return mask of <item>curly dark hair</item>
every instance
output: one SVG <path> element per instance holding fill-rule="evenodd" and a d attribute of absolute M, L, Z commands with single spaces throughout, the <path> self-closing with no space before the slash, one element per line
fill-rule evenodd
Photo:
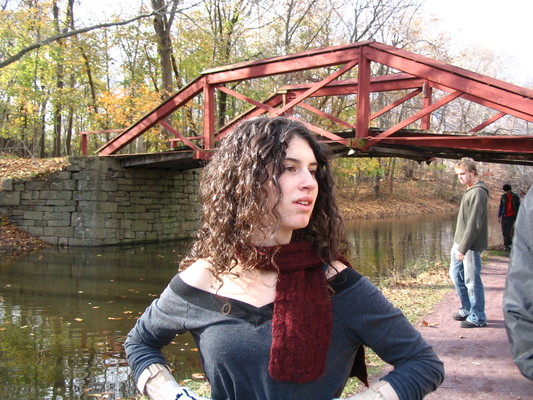
<path fill-rule="evenodd" d="M 181 262 L 181 267 L 186 267 L 199 258 L 209 259 L 214 276 L 231 271 L 238 261 L 243 268 L 249 269 L 256 265 L 258 258 L 252 239 L 254 233 L 268 231 L 265 220 L 280 221 L 275 208 L 281 199 L 281 192 L 278 180 L 283 171 L 283 163 L 289 143 L 293 137 L 299 136 L 308 142 L 316 158 L 318 165 L 316 176 L 318 187 L 318 194 L 312 215 L 308 226 L 299 231 L 302 237 L 312 243 L 318 254 L 325 263 L 329 264 L 339 256 L 347 254 L 348 250 L 344 226 L 337 207 L 329 163 L 329 152 L 317 140 L 303 123 L 284 117 L 259 117 L 246 120 L 224 139 L 203 172 L 200 184 L 200 199 L 202 204 L 201 225 L 189 255 Z M 268 185 L 277 189 L 277 199 L 273 207 L 268 206 Z M 266 218 L 270 214 L 271 218 Z"/>

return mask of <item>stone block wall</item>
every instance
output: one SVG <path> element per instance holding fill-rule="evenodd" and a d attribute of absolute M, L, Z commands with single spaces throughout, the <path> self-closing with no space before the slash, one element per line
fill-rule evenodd
<path fill-rule="evenodd" d="M 48 243 L 61 246 L 97 246 L 141 242 L 151 242 L 191 238 L 199 225 L 199 205 L 197 199 L 197 192 L 200 170 L 185 171 L 156 169 L 122 168 L 116 159 L 109 157 L 72 157 L 66 170 L 51 174 L 44 179 L 34 180 L 5 180 L 0 195 L 0 212 L 10 218 L 13 223 L 33 235 Z"/>

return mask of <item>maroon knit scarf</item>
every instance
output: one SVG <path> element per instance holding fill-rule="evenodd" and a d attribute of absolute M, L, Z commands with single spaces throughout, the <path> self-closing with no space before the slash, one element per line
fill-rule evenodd
<path fill-rule="evenodd" d="M 270 376 L 279 381 L 302 383 L 316 380 L 324 371 L 331 336 L 332 320 L 332 307 L 325 276 L 324 263 L 318 256 L 309 242 L 302 240 L 279 246 L 258 248 L 262 261 L 257 269 L 269 271 L 280 271 L 276 291 L 272 327 L 272 340 L 269 369 Z"/>

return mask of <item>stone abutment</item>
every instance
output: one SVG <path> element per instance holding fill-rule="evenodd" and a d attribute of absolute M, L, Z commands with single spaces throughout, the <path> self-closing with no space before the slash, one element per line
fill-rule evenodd
<path fill-rule="evenodd" d="M 30 180 L 14 179 L 5 180 L 0 195 L 0 212 L 8 217 L 17 226 L 48 243 L 60 246 L 94 246 L 163 241 L 191 238 L 199 225 L 199 204 L 197 198 L 200 170 L 142 169 L 122 168 L 117 160 L 111 157 L 72 157 L 66 170 L 53 173 L 43 178 Z"/>

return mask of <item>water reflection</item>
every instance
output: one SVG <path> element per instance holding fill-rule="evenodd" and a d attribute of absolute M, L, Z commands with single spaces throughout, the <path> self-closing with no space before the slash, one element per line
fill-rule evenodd
<path fill-rule="evenodd" d="M 176 263 L 186 251 L 187 242 L 159 244 L 160 245 L 99 248 L 46 249 L 16 261 L 0 260 L 0 382 L 0 399 L 80 399 L 99 398 L 116 399 L 135 397 L 135 386 L 124 358 L 122 346 L 125 336 L 144 309 L 163 289 L 176 271 Z M 351 260 L 356 269 L 375 280 L 402 270 L 406 266 L 419 261 L 447 259 L 451 244 L 455 215 L 355 221 L 347 223 L 352 251 Z M 169 361 L 177 372 L 177 379 L 183 379 L 202 369 L 192 336 L 179 336 L 165 351 Z M 491 242 L 499 243 L 501 235 L 496 220 L 491 222 Z"/>
<path fill-rule="evenodd" d="M 359 220 L 347 223 L 348 233 L 352 255 L 351 260 L 358 270 L 375 281 L 395 273 L 399 273 L 407 266 L 428 261 L 435 261 L 443 259 L 447 259 L 449 250 L 451 246 L 455 224 L 455 215 L 440 216 L 391 218 L 375 220 Z"/>
<path fill-rule="evenodd" d="M 176 262 L 185 247 L 186 243 L 168 244 L 159 246 L 87 249 L 46 249 L 17 261 L 3 261 L 0 270 L 0 380 L 4 383 L 0 388 L 0 399 L 74 399 L 102 397 L 113 399 L 134 396 L 135 388 L 125 361 L 122 346 L 125 336 L 134 323 L 135 319 L 160 292 L 176 271 Z M 190 337 L 184 337 L 169 349 L 169 358 L 174 365 L 184 365 L 185 372 L 200 370 L 194 343 Z"/>

